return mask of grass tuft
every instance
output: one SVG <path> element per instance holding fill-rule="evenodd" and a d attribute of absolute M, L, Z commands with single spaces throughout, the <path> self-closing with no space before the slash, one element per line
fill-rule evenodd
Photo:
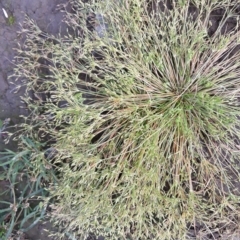
<path fill-rule="evenodd" d="M 236 184 L 239 179 L 239 92 L 240 62 L 238 20 L 236 15 L 237 1 L 175 1 L 168 7 L 144 0 L 91 2 L 72 1 L 74 8 L 74 13 L 67 13 L 66 21 L 69 26 L 69 33 L 63 38 L 44 35 L 29 18 L 23 31 L 27 34 L 26 49 L 19 51 L 20 55 L 17 59 L 16 77 L 24 76 L 27 80 L 27 88 L 37 96 L 33 102 L 28 95 L 25 99 L 32 111 L 28 123 L 22 125 L 29 135 L 52 141 L 51 146 L 56 149 L 55 162 L 59 180 L 50 191 L 56 203 L 52 205 L 52 217 L 64 225 L 66 231 L 71 231 L 82 239 L 92 232 L 110 239 L 190 239 L 193 228 L 194 236 L 202 239 L 212 236 L 217 232 L 221 235 L 230 225 L 237 228 L 239 213 L 239 191 Z M 211 16 L 217 9 L 224 9 L 225 13 L 214 32 L 210 34 Z M 236 26 L 226 32 L 226 25 L 230 17 L 236 19 Z"/>

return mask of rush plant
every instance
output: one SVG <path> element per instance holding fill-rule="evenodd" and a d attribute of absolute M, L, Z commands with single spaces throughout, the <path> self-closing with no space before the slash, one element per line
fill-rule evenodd
<path fill-rule="evenodd" d="M 66 13 L 69 32 L 63 37 L 46 36 L 29 18 L 23 30 L 27 37 L 24 50 L 19 50 L 20 55 L 16 60 L 15 76 L 25 76 L 27 88 L 37 96 L 43 93 L 49 97 L 39 97 L 34 99 L 28 94 L 25 99 L 32 112 L 27 123 L 23 125 L 26 134 L 46 136 L 54 140 L 52 146 L 56 151 L 54 159 L 59 176 L 58 182 L 49 190 L 54 200 L 51 215 L 55 220 L 62 223 L 67 231 L 71 231 L 82 240 L 92 232 L 110 239 L 184 239 L 192 237 L 202 239 L 222 233 L 229 227 L 236 229 L 239 215 L 239 191 L 236 184 L 239 179 L 239 132 L 240 62 L 237 1 L 187 1 L 171 1 L 169 6 L 162 1 L 129 0 L 95 1 L 84 3 L 80 1 L 73 1 L 73 11 Z M 211 16 L 219 9 L 224 12 L 217 28 L 210 34 Z M 230 29 L 226 28 L 229 19 L 234 19 L 235 27 Z"/>

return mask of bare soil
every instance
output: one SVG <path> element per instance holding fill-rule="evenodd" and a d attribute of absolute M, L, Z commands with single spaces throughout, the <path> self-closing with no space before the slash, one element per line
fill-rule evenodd
<path fill-rule="evenodd" d="M 10 125 L 14 126 L 16 124 L 20 123 L 21 119 L 20 115 L 27 115 L 28 113 L 27 108 L 21 100 L 21 96 L 24 94 L 24 86 L 19 82 L 15 84 L 10 83 L 15 81 L 13 78 L 8 77 L 12 75 L 14 66 L 12 62 L 16 53 L 15 49 L 19 43 L 21 45 L 24 41 L 24 34 L 17 34 L 20 29 L 20 24 L 23 24 L 26 15 L 27 16 L 35 21 L 41 30 L 50 34 L 55 35 L 59 33 L 64 34 L 66 30 L 66 26 L 62 22 L 63 14 L 57 6 L 58 4 L 67 3 L 68 0 L 9 0 L 0 0 L 0 80 L 0 120 L 4 121 L 4 119 L 9 118 L 11 119 Z M 43 229 L 53 229 L 52 225 L 48 222 L 46 223 L 39 223 L 25 234 L 22 239 L 35 240 L 50 240 L 54 238 L 49 237 L 49 233 Z M 16 150 L 17 146 L 17 142 L 11 141 L 6 145 L 3 140 L 3 137 L 0 133 L 0 151 L 7 149 Z M 0 191 L 1 193 L 5 191 L 9 188 L 9 182 L 1 180 L 0 183 Z M 7 194 L 2 196 L 0 200 L 11 201 L 11 197 Z M 4 15 L 2 8 L 7 12 L 8 18 Z M 14 127 L 9 131 L 15 131 Z M 0 205 L 0 209 L 5 206 Z"/>

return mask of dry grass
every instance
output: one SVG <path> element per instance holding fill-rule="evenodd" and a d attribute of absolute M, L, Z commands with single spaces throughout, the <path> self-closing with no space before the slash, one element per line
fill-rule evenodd
<path fill-rule="evenodd" d="M 26 49 L 18 51 L 23 55 L 18 58 L 15 76 L 26 76 L 28 90 L 34 89 L 35 93 L 48 92 L 50 97 L 45 100 L 41 99 L 32 103 L 27 96 L 25 100 L 33 110 L 29 123 L 24 125 L 26 134 L 33 136 L 46 133 L 55 140 L 54 148 L 58 151 L 55 163 L 58 162 L 59 182 L 49 190 L 56 201 L 52 208 L 52 217 L 65 225 L 65 231 L 72 231 L 82 239 L 90 232 L 105 235 L 107 239 L 186 239 L 190 228 L 194 228 L 195 238 L 203 239 L 214 235 L 216 231 L 220 234 L 227 228 L 238 225 L 239 207 L 239 189 L 235 189 L 234 180 L 239 181 L 239 130 L 238 126 L 239 102 L 240 52 L 236 50 L 239 40 L 238 24 L 227 34 L 220 33 L 229 17 L 239 19 L 234 12 L 238 1 L 191 1 L 191 7 L 195 6 L 196 11 L 194 15 L 189 14 L 190 1 L 175 1 L 171 10 L 154 7 L 142 0 L 119 1 L 98 2 L 91 1 L 86 3 L 74 1 L 75 13 L 68 13 L 67 21 L 73 32 L 64 38 L 42 38 L 40 30 L 29 19 L 23 31 L 27 34 Z M 226 10 L 217 30 L 209 38 L 210 15 L 213 10 L 220 8 Z"/>

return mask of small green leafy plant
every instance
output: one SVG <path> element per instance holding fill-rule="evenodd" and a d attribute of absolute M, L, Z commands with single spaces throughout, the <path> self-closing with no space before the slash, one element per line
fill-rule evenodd
<path fill-rule="evenodd" d="M 236 49 L 239 44 L 238 19 L 235 13 L 238 1 L 172 1 L 172 6 L 157 5 L 155 1 L 136 0 L 116 1 L 72 1 L 75 10 L 67 15 L 67 22 L 73 31 L 62 38 L 48 36 L 42 37 L 42 32 L 31 20 L 27 19 L 24 31 L 27 35 L 26 45 L 28 50 L 19 51 L 20 55 L 16 60 L 15 76 L 28 78 L 27 89 L 33 91 L 39 97 L 43 92 L 47 97 L 32 98 L 28 95 L 25 99 L 33 113 L 22 126 L 27 134 L 34 138 L 41 136 L 52 140 L 52 147 L 57 150 L 54 161 L 60 177 L 53 189 L 49 189 L 51 195 L 55 200 L 52 206 L 51 216 L 80 239 L 84 239 L 92 232 L 110 239 L 189 239 L 193 231 L 193 238 L 205 239 L 212 236 L 217 231 L 220 236 L 230 225 L 236 229 L 238 225 L 239 209 L 239 189 L 235 187 L 239 178 L 239 102 L 240 52 Z M 214 34 L 209 34 L 211 12 L 223 8 L 225 12 Z M 228 18 L 236 18 L 236 28 L 223 32 Z M 99 23 L 96 16 L 101 16 L 104 20 Z M 196 10 L 189 14 L 190 7 Z M 38 74 L 45 74 L 42 79 Z M 39 168 L 37 162 L 34 167 Z"/>
<path fill-rule="evenodd" d="M 7 22 L 9 26 L 12 26 L 15 22 L 15 17 L 12 15 L 11 15 L 7 18 Z"/>
<path fill-rule="evenodd" d="M 1 181 L 6 182 L 6 191 L 0 193 L 0 203 L 3 207 L 0 211 L 0 233 L 1 239 L 9 239 L 18 234 L 26 232 L 32 227 L 36 225 L 39 221 L 44 219 L 46 211 L 46 208 L 41 199 L 48 196 L 44 186 L 48 181 L 51 174 L 51 169 L 45 169 L 44 164 L 39 162 L 38 166 L 41 170 L 41 173 L 30 161 L 36 160 L 41 161 L 42 157 L 39 153 L 39 148 L 41 145 L 34 143 L 30 139 L 25 137 L 26 138 L 22 138 L 22 144 L 23 150 L 17 153 L 7 150 L 0 153 L 0 165 L 1 169 L 0 173 Z"/>
<path fill-rule="evenodd" d="M 1 223 L 0 228 L 0 238 L 1 238 L 5 237 L 6 233 L 6 228 L 3 223 L 2 225 Z"/>

